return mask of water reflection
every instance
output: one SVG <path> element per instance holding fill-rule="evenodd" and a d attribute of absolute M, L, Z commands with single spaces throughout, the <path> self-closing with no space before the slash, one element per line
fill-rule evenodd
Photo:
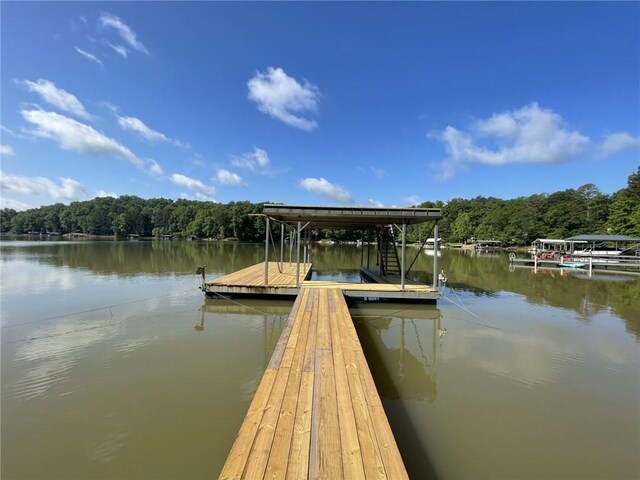
<path fill-rule="evenodd" d="M 382 398 L 386 400 L 413 400 L 433 402 L 437 396 L 437 387 L 436 366 L 438 349 L 442 347 L 446 331 L 442 326 L 442 316 L 440 310 L 432 305 L 414 305 L 399 310 L 397 305 L 384 304 L 372 306 L 366 303 L 352 305 L 350 310 L 369 365 L 376 381 L 376 385 Z"/>

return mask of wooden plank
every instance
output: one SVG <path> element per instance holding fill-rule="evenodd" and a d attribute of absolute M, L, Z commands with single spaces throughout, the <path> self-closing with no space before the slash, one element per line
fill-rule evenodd
<path fill-rule="evenodd" d="M 304 294 L 297 297 L 303 298 L 295 320 L 300 327 L 297 337 L 292 334 L 287 350 L 294 351 L 284 398 L 270 453 L 264 479 L 280 479 L 285 478 L 293 433 L 294 423 L 300 392 L 304 354 L 306 350 L 311 312 L 306 309 L 304 305 L 309 296 Z"/>
<path fill-rule="evenodd" d="M 290 334 L 298 312 L 304 300 L 308 297 L 308 292 L 306 295 L 302 291 L 301 294 L 297 296 L 291 311 L 286 325 L 282 332 L 278 342 L 275 348 L 267 368 L 277 369 L 279 366 L 287 344 L 288 343 Z"/>
<path fill-rule="evenodd" d="M 336 479 L 345 478 L 343 473 L 341 460 L 342 448 L 339 429 L 335 381 L 332 354 L 330 350 L 321 349 L 316 351 L 316 364 L 312 427 L 309 467 L 309 478 Z M 328 323 L 329 319 L 320 317 L 320 322 Z"/>
<path fill-rule="evenodd" d="M 223 480 L 241 478 L 244 467 L 249 456 L 258 427 L 262 419 L 275 379 L 277 372 L 276 370 L 267 369 L 264 374 L 237 436 L 221 472 L 219 478 Z"/>
<path fill-rule="evenodd" d="M 328 296 L 328 292 L 325 288 L 318 291 L 319 297 L 319 317 L 316 344 L 318 349 L 331 349 L 331 340 L 329 326 Z"/>
<path fill-rule="evenodd" d="M 309 458 L 311 431 L 311 420 L 313 398 L 314 372 L 303 371 L 300 387 L 298 403 L 294 425 L 286 477 L 288 479 L 302 480 L 307 478 L 309 467 Z"/>
<path fill-rule="evenodd" d="M 289 368 L 281 366 L 277 372 L 275 381 L 261 420 L 257 430 L 253 444 L 246 463 L 242 478 L 251 479 L 263 478 L 273 439 L 283 401 L 285 389 L 289 375 Z"/>
<path fill-rule="evenodd" d="M 376 435 L 388 478 L 401 480 L 409 478 L 408 474 L 390 426 L 382 405 L 374 405 L 369 407 L 372 413 L 372 418 L 376 425 Z"/>
<path fill-rule="evenodd" d="M 317 333 L 319 310 L 318 306 L 319 304 L 319 290 L 313 290 L 311 319 L 310 320 L 310 329 L 308 343 L 308 347 L 305 352 L 305 357 L 303 367 L 304 372 L 310 372 L 314 371 L 315 365 L 315 353 Z"/>
<path fill-rule="evenodd" d="M 365 478 L 364 468 L 353 407 L 351 394 L 348 381 L 338 322 L 351 322 L 351 317 L 346 318 L 336 311 L 336 305 L 345 302 L 342 293 L 338 290 L 332 290 L 329 298 L 331 321 L 331 334 L 333 350 L 333 359 L 336 383 L 336 394 L 342 451 L 342 462 L 344 477 L 348 479 L 361 479 Z"/>
<path fill-rule="evenodd" d="M 382 479 L 387 478 L 386 472 L 375 434 L 375 428 L 367 400 L 360 377 L 360 374 L 355 357 L 358 351 L 351 348 L 349 343 L 347 348 L 343 348 L 344 362 L 347 375 L 360 447 L 361 449 L 366 478 L 378 478 Z M 354 329 L 353 325 L 341 321 L 338 325 L 341 338 L 344 340 L 350 338 L 349 329 Z"/>

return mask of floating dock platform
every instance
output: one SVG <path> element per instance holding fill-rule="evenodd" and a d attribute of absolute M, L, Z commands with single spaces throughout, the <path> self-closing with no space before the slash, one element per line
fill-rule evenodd
<path fill-rule="evenodd" d="M 296 264 L 290 265 L 286 264 L 281 268 L 277 262 L 270 262 L 268 270 L 268 281 L 265 283 L 265 266 L 263 262 L 203 283 L 202 289 L 208 297 L 296 297 L 302 289 L 312 288 L 325 289 L 339 289 L 347 298 L 365 298 L 390 299 L 394 300 L 435 302 L 440 296 L 440 292 L 432 287 L 407 280 L 403 288 L 400 283 L 393 283 L 394 278 L 381 277 L 375 274 L 376 270 L 367 270 L 370 274 L 367 278 L 369 282 L 381 282 L 379 283 L 364 283 L 302 280 L 299 287 L 296 286 Z M 299 278 L 306 279 L 311 277 L 312 263 L 301 264 Z"/>
<path fill-rule="evenodd" d="M 220 479 L 306 478 L 353 479 L 375 478 L 399 480 L 409 478 L 365 358 L 341 289 L 306 287 L 302 288 L 293 306 L 291 313 L 220 475 Z"/>

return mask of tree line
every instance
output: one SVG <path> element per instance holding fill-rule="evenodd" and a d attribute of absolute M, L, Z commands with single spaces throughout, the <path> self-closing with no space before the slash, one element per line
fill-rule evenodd
<path fill-rule="evenodd" d="M 450 242 L 467 242 L 473 239 L 498 240 L 509 245 L 525 245 L 537 238 L 565 238 L 582 233 L 601 234 L 621 234 L 640 237 L 640 166 L 637 171 L 628 177 L 627 186 L 611 195 L 604 194 L 593 184 L 547 194 L 539 194 L 507 200 L 490 197 L 478 197 L 471 199 L 455 198 L 447 202 L 423 202 L 419 207 L 442 208 L 443 217 L 439 224 L 439 236 Z M 157 237 L 165 235 L 217 239 L 233 238 L 242 241 L 262 241 L 265 234 L 265 222 L 263 217 L 249 215 L 261 213 L 264 204 L 245 201 L 224 204 L 191 200 L 145 199 L 134 196 L 122 196 L 117 198 L 110 197 L 74 202 L 67 205 L 60 203 L 19 212 L 6 208 L 0 211 L 0 232 L 17 234 L 54 232 L 97 235 Z M 360 232 L 346 230 L 316 231 L 316 238 L 331 238 L 337 240 L 355 240 L 361 237 Z M 408 240 L 420 241 L 433 235 L 430 223 L 408 228 Z M 280 229 L 275 228 L 274 233 L 277 239 Z"/>

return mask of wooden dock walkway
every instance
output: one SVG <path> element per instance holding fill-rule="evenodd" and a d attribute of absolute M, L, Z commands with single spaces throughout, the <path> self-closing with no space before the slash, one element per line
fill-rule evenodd
<path fill-rule="evenodd" d="M 220 475 L 220 479 L 313 478 L 342 479 L 404 479 L 408 476 L 387 419 L 358 338 L 341 289 L 337 288 L 303 288 L 297 297 L 284 329 Z"/>

